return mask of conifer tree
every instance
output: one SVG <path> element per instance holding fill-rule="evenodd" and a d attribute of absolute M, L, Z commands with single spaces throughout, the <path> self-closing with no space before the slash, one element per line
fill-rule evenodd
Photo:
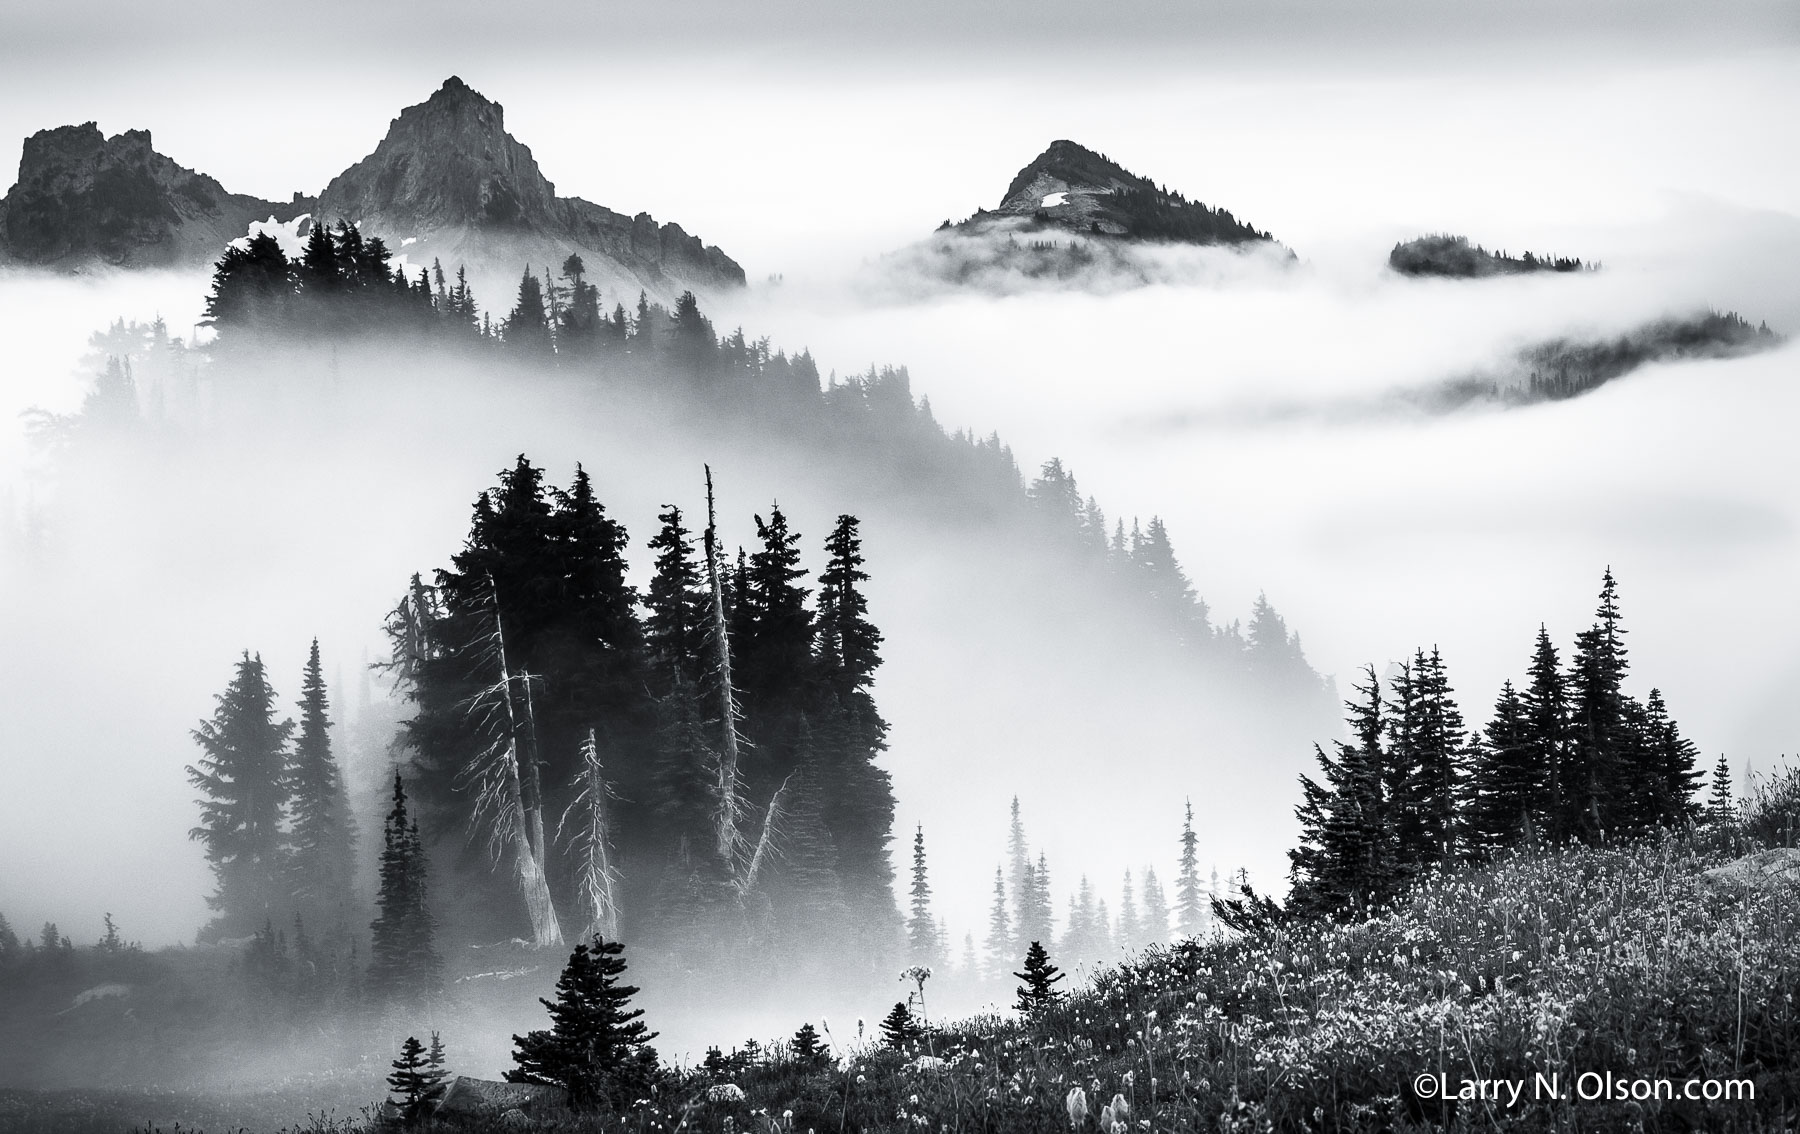
<path fill-rule="evenodd" d="M 937 928 L 930 911 L 931 888 L 927 876 L 927 865 L 922 823 L 916 827 L 913 849 L 910 894 L 910 916 L 908 922 L 908 937 L 910 953 L 915 964 L 926 965 L 937 963 L 941 960 Z"/>
<path fill-rule="evenodd" d="M 1404 791 L 1407 781 L 1394 774 L 1390 754 L 1382 750 L 1382 734 L 1394 732 L 1383 716 L 1382 688 L 1372 665 L 1365 668 L 1365 683 L 1352 687 L 1360 698 L 1346 703 L 1352 742 L 1335 742 L 1336 756 L 1329 756 L 1315 744 L 1320 780 L 1301 775 L 1302 801 L 1295 811 L 1302 825 L 1301 844 L 1290 852 L 1292 887 L 1291 904 L 1300 909 L 1328 914 L 1364 912 L 1389 895 L 1396 885 L 1395 862 L 1398 837 L 1390 793 Z M 1412 685 L 1403 666 L 1400 685 L 1409 691 Z"/>
<path fill-rule="evenodd" d="M 868 602 L 862 586 L 868 579 L 857 517 L 842 513 L 824 547 L 829 559 L 819 578 L 817 630 L 821 672 L 826 686 L 848 717 L 859 749 L 872 753 L 885 747 L 886 722 L 877 713 L 869 691 L 881 661 L 882 634 L 868 619 Z"/>
<path fill-rule="evenodd" d="M 350 903 L 354 867 L 354 823 L 344 782 L 331 748 L 328 695 L 322 672 L 319 644 L 314 638 L 303 676 L 299 729 L 288 774 L 291 822 L 289 867 L 292 891 L 301 909 L 317 915 Z"/>
<path fill-rule="evenodd" d="M 1542 786 L 1539 820 L 1549 840 L 1561 841 L 1574 835 L 1576 817 L 1568 804 L 1573 780 L 1569 763 L 1571 757 L 1567 693 L 1558 655 L 1545 627 L 1541 623 L 1528 672 L 1527 686 L 1521 695 L 1523 720 L 1521 766 L 1536 767 Z"/>
<path fill-rule="evenodd" d="M 1469 779 L 1465 811 L 1472 848 L 1488 853 L 1544 835 L 1544 820 L 1549 809 L 1546 770 L 1537 760 L 1538 750 L 1532 739 L 1527 703 L 1509 680 L 1504 682 L 1485 733 L 1472 752 L 1474 763 Z"/>
<path fill-rule="evenodd" d="M 567 1090 L 572 1105 L 585 1110 L 607 1104 L 622 1106 L 645 1091 L 657 1061 L 648 1043 L 657 1036 L 642 1023 L 643 1010 L 628 1007 L 638 988 L 620 983 L 627 968 L 622 945 L 597 936 L 576 945 L 557 983 L 555 1000 L 539 999 L 551 1015 L 552 1027 L 514 1036 L 516 1067 L 505 1072 L 506 1081 L 558 1085 Z"/>
<path fill-rule="evenodd" d="M 1180 844 L 1181 848 L 1177 889 L 1177 928 L 1181 934 L 1196 935 L 1204 928 L 1204 906 L 1197 862 L 1197 836 L 1193 824 L 1193 809 L 1190 800 L 1185 804 L 1185 815 Z"/>
<path fill-rule="evenodd" d="M 124 943 L 118 933 L 112 915 L 108 911 L 103 917 L 104 935 L 96 946 L 100 951 L 113 954 L 123 951 Z"/>
<path fill-rule="evenodd" d="M 1570 716 L 1569 772 L 1561 786 L 1569 805 L 1573 833 L 1590 842 L 1625 833 L 1634 825 L 1629 796 L 1634 791 L 1623 679 L 1629 667 L 1619 617 L 1616 582 L 1609 569 L 1604 572 L 1595 625 L 1578 635 L 1569 666 Z"/>
<path fill-rule="evenodd" d="M 1462 838 L 1458 805 L 1462 795 L 1468 759 L 1468 737 L 1462 717 L 1454 701 L 1440 653 L 1435 646 L 1429 655 L 1417 650 L 1414 660 L 1417 716 L 1411 733 L 1413 777 L 1406 796 L 1411 822 L 1402 826 L 1402 861 L 1423 866 L 1455 862 Z"/>
<path fill-rule="evenodd" d="M 385 821 L 377 900 L 377 917 L 371 925 L 371 961 L 367 979 L 370 992 L 379 1002 L 418 1003 L 440 991 L 442 963 L 435 949 L 435 919 L 430 910 L 426 859 L 416 821 L 410 817 L 403 779 L 397 769 L 394 777 L 393 805 Z"/>
<path fill-rule="evenodd" d="M 907 1003 L 898 1001 L 879 1024 L 885 1044 L 896 1050 L 905 1051 L 923 1038 L 924 1030 Z"/>
<path fill-rule="evenodd" d="M 1023 971 L 1013 973 L 1014 977 L 1023 982 L 1017 989 L 1016 1009 L 1028 1018 L 1037 1016 L 1061 999 L 1062 993 L 1053 987 L 1064 979 L 1064 975 L 1051 961 L 1041 942 L 1033 940 L 1029 945 L 1024 961 Z"/>
<path fill-rule="evenodd" d="M 1651 796 L 1642 807 L 1641 816 L 1646 826 L 1679 827 L 1699 819 L 1702 811 L 1694 796 L 1702 775 L 1697 766 L 1697 750 L 1693 743 L 1682 736 L 1677 724 L 1669 715 L 1660 689 L 1652 688 L 1645 703 L 1642 734 L 1636 746 L 1645 774 L 1641 780 Z"/>
<path fill-rule="evenodd" d="M 435 1098 L 440 1094 L 444 1081 L 448 1076 L 447 1059 L 445 1048 L 438 1031 L 433 1029 L 427 1059 L 427 1069 L 425 1073 L 428 1098 Z M 441 270 L 439 274 L 441 288 Z"/>
<path fill-rule="evenodd" d="M 1717 828 L 1728 829 L 1736 822 L 1737 808 L 1732 786 L 1730 770 L 1725 756 L 1721 753 L 1712 772 L 1704 818 L 1706 823 Z"/>
<path fill-rule="evenodd" d="M 409 1122 L 416 1121 L 423 1115 L 427 1105 L 427 1095 L 430 1088 L 429 1063 L 425 1047 L 415 1036 L 408 1036 L 402 1045 L 400 1055 L 391 1063 L 392 1071 L 387 1079 L 391 1102 L 399 1108 L 404 1119 Z"/>
<path fill-rule="evenodd" d="M 993 980 L 1001 979 L 1010 965 L 1009 959 L 1014 945 L 1013 927 L 1008 914 L 1003 867 L 996 865 L 993 904 L 990 911 L 986 948 L 988 959 L 988 977 Z"/>
<path fill-rule="evenodd" d="M 1170 937 L 1170 913 L 1164 890 L 1153 867 L 1146 866 L 1143 877 L 1143 907 L 1142 932 L 1145 943 L 1165 943 Z"/>
<path fill-rule="evenodd" d="M 1020 943 L 1018 935 L 1023 933 L 1029 917 L 1029 897 L 1026 884 L 1031 865 L 1019 798 L 1015 794 L 1011 802 L 1008 842 L 1008 871 L 1007 882 L 1014 897 L 1013 927 L 1015 935 L 1007 956 L 1017 955 Z"/>
<path fill-rule="evenodd" d="M 690 532 L 683 526 L 681 509 L 671 505 L 657 516 L 663 527 L 647 546 L 655 553 L 654 572 L 645 594 L 645 632 L 658 695 L 664 695 L 680 675 L 691 684 L 697 684 L 703 675 L 708 598 L 702 586 L 701 571 L 696 562 Z"/>
<path fill-rule="evenodd" d="M 1124 873 L 1118 921 L 1118 935 L 1120 942 L 1126 948 L 1134 949 L 1144 944 L 1143 929 L 1139 916 L 1132 874 L 1128 867 Z"/>
<path fill-rule="evenodd" d="M 805 1022 L 796 1032 L 789 1045 L 792 1058 L 803 1067 L 814 1067 L 824 1062 L 828 1054 L 817 1031 L 810 1022 Z"/>
<path fill-rule="evenodd" d="M 122 360 L 116 356 L 109 356 L 105 368 L 96 378 L 94 386 L 83 399 L 79 419 L 84 426 L 116 434 L 129 428 L 140 419 L 137 390 L 129 358 Z"/>
<path fill-rule="evenodd" d="M 515 304 L 505 323 L 505 340 L 507 344 L 530 352 L 547 353 L 553 348 L 542 285 L 527 265 L 522 275 Z"/>
<path fill-rule="evenodd" d="M 218 697 L 215 713 L 191 734 L 204 753 L 198 763 L 187 767 L 189 782 L 202 791 L 200 824 L 190 831 L 190 838 L 203 843 L 218 886 L 206 902 L 218 914 L 202 933 L 203 940 L 247 935 L 272 917 L 282 896 L 283 851 L 282 816 L 288 801 L 287 746 L 294 722 L 275 720 L 275 692 L 268 684 L 261 658 L 245 652 L 226 691 Z"/>

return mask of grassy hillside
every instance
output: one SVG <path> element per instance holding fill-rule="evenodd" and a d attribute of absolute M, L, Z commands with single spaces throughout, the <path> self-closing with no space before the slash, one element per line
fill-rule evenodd
<path fill-rule="evenodd" d="M 1787 1130 L 1800 1103 L 1800 1025 L 1793 1000 L 1800 987 L 1800 894 L 1790 882 L 1751 887 L 1709 879 L 1703 872 L 1732 857 L 1726 848 L 1674 836 L 1651 846 L 1536 851 L 1426 881 L 1384 914 L 1360 925 L 1310 924 L 1177 944 L 1110 971 L 1035 1021 L 984 1019 L 934 1031 L 915 1048 L 853 1048 L 833 1065 L 809 1066 L 783 1053 L 674 1077 L 625 1117 L 568 1119 L 548 1128 L 568 1130 L 1064 1131 L 1098 1129 L 1103 1105 L 1124 1130 Z M 1587 1071 L 1630 1085 L 1633 1080 L 1739 1080 L 1749 1084 L 1754 1101 L 1613 1101 L 1532 1097 L 1535 1076 L 1555 1076 L 1565 1094 L 1605 1088 L 1606 1079 L 1577 1081 Z M 1523 1079 L 1525 1096 L 1464 1102 L 1420 1097 L 1416 1077 L 1440 1073 L 1454 1093 L 1462 1079 Z"/>

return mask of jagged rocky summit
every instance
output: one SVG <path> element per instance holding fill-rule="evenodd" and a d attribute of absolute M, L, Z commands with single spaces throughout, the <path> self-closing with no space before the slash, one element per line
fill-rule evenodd
<path fill-rule="evenodd" d="M 179 165 L 153 149 L 148 131 L 134 130 L 107 139 L 93 122 L 41 131 L 25 141 L 18 182 L 0 203 L 0 262 L 73 270 L 99 264 L 127 267 L 208 265 L 259 222 L 275 221 L 298 239 L 309 223 L 347 221 L 379 237 L 413 269 L 440 261 L 447 271 L 466 265 L 483 305 L 504 311 L 522 270 L 557 273 L 571 252 L 582 257 L 588 279 L 604 288 L 607 301 L 633 302 L 640 291 L 669 304 L 685 289 L 711 294 L 744 285 L 744 271 L 731 257 L 672 223 L 660 224 L 645 212 L 631 217 L 577 197 L 559 197 L 525 146 L 505 131 L 503 108 L 453 76 L 425 102 L 403 109 L 373 153 L 332 179 L 320 195 L 278 203 L 228 192 L 214 179 Z"/>
<path fill-rule="evenodd" d="M 1211 208 L 1128 171 L 1111 160 L 1070 140 L 1056 140 L 1014 177 L 997 209 L 979 211 L 962 225 L 979 227 L 1000 218 L 1025 218 L 1037 224 L 1097 236 L 1196 244 L 1235 244 L 1273 240 L 1270 234 L 1243 223 L 1226 210 Z"/>
<path fill-rule="evenodd" d="M 459 78 L 451 77 L 425 102 L 403 109 L 373 153 L 334 178 L 320 195 L 316 215 L 326 223 L 349 220 L 417 263 L 436 258 L 448 266 L 461 262 L 516 276 L 526 264 L 558 270 L 569 253 L 581 254 L 589 274 L 618 291 L 648 290 L 652 297 L 671 300 L 683 290 L 715 291 L 744 284 L 744 270 L 718 247 L 707 245 L 674 223 L 659 224 L 646 212 L 631 217 L 577 197 L 559 197 L 527 148 L 505 130 L 503 106 L 480 95 Z"/>
<path fill-rule="evenodd" d="M 76 270 L 97 265 L 132 267 L 198 266 L 214 260 L 230 240 L 245 235 L 252 223 L 273 219 L 284 223 L 309 210 L 312 202 L 298 194 L 284 204 L 226 191 L 217 180 L 187 168 L 154 150 L 149 131 L 132 130 L 107 138 L 94 122 L 39 131 L 24 141 L 17 182 L 0 202 L 0 262 Z"/>

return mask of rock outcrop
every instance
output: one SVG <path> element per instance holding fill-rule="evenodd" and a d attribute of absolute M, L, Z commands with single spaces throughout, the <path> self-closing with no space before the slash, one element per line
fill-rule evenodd
<path fill-rule="evenodd" d="M 1235 244 L 1273 240 L 1270 235 L 1236 219 L 1230 212 L 1197 203 L 1128 171 L 1109 159 L 1065 138 L 1054 142 L 1015 176 L 996 210 L 981 210 L 962 224 L 979 228 L 997 218 L 1026 218 L 1041 225 L 1097 236 L 1193 244 Z"/>
<path fill-rule="evenodd" d="M 229 241 L 245 235 L 251 223 L 273 218 L 285 222 L 309 210 L 312 202 L 299 196 L 284 204 L 226 191 L 214 178 L 179 165 L 154 149 L 149 131 L 130 130 L 107 139 L 94 122 L 39 131 L 25 140 L 17 182 L 0 202 L 0 262 L 74 270 L 99 264 L 130 267 L 201 266 L 217 258 Z"/>
<path fill-rule="evenodd" d="M 1716 885 L 1736 888 L 1761 889 L 1800 886 L 1800 849 L 1788 848 L 1773 848 L 1752 853 L 1722 866 L 1707 870 L 1702 876 L 1705 880 Z"/>
<path fill-rule="evenodd" d="M 728 255 L 673 224 L 659 224 L 646 212 L 631 217 L 582 199 L 559 197 L 527 148 L 505 130 L 503 108 L 453 76 L 425 102 L 403 109 L 373 153 L 334 178 L 320 195 L 317 213 L 327 224 L 346 219 L 417 261 L 425 256 L 516 272 L 527 262 L 555 266 L 570 252 L 582 254 L 589 274 L 610 279 L 614 288 L 646 291 L 668 300 L 684 289 L 713 290 L 743 285 L 745 272 Z"/>
<path fill-rule="evenodd" d="M 467 1076 L 455 1076 L 446 1082 L 432 1113 L 441 1120 L 495 1118 L 511 1112 L 538 1117 L 555 1116 L 567 1108 L 567 1093 L 559 1087 L 525 1083 L 514 1083 L 479 1079 Z"/>

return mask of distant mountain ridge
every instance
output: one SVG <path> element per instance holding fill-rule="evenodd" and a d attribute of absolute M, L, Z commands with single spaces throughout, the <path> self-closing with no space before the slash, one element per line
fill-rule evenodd
<path fill-rule="evenodd" d="M 586 264 L 590 273 L 605 278 L 615 289 L 644 290 L 668 300 L 689 287 L 716 289 L 743 285 L 744 270 L 718 247 L 707 245 L 675 224 L 659 224 L 646 212 L 631 217 L 580 198 L 559 197 L 527 148 L 504 129 L 504 109 L 452 75 L 427 101 L 404 109 L 372 153 L 334 178 L 320 195 L 316 214 L 326 223 L 347 219 L 398 250 L 417 241 L 423 249 L 404 249 L 415 258 L 432 254 L 445 262 L 498 260 L 507 248 L 520 253 L 512 259 L 556 266 L 571 251 L 606 261 Z"/>
<path fill-rule="evenodd" d="M 383 240 L 415 266 L 466 264 L 487 297 L 502 301 L 524 268 L 557 270 L 571 253 L 582 255 L 588 277 L 629 302 L 640 291 L 670 305 L 685 290 L 712 292 L 744 285 L 744 271 L 729 255 L 671 223 L 660 224 L 646 212 L 629 216 L 576 197 L 559 197 L 526 146 L 505 131 L 503 108 L 452 75 L 427 101 L 403 109 L 373 152 L 332 179 L 317 199 L 297 194 L 286 204 L 228 192 L 215 180 L 154 151 L 148 131 L 133 130 L 107 139 L 93 122 L 41 131 L 26 140 L 17 183 L 0 203 L 0 261 L 69 270 L 99 264 L 127 267 L 207 265 L 260 221 L 289 225 L 305 216 L 330 225 L 342 219 Z"/>
<path fill-rule="evenodd" d="M 24 141 L 17 182 L 0 202 L 0 262 L 73 269 L 95 264 L 131 267 L 189 266 L 211 262 L 229 241 L 244 235 L 252 223 L 271 219 L 286 222 L 311 209 L 311 200 L 298 194 L 289 202 L 279 203 L 229 192 L 217 181 L 155 151 L 149 131 L 132 130 L 107 138 L 94 122 L 39 131 Z"/>
<path fill-rule="evenodd" d="M 1228 211 L 1192 201 L 1127 170 L 1105 156 L 1066 139 L 1059 139 L 1019 171 L 1008 187 L 1000 205 L 992 211 L 981 210 L 962 224 L 976 227 L 995 217 L 1026 217 L 1038 223 L 1090 235 L 1196 244 L 1234 244 L 1274 240 L 1271 235 L 1239 220 Z"/>

